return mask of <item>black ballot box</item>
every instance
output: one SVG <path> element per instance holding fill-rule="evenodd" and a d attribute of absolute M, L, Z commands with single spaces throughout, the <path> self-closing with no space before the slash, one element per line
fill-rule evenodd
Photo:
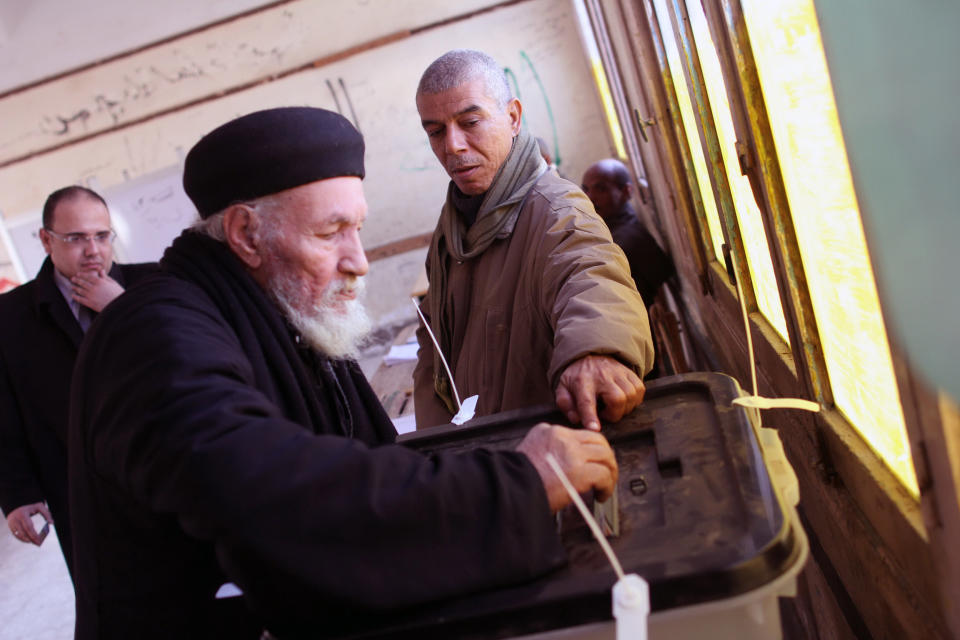
<path fill-rule="evenodd" d="M 642 405 L 616 424 L 603 424 L 602 431 L 614 449 L 620 469 L 617 492 L 619 535 L 609 540 L 626 573 L 637 573 L 650 583 L 651 610 L 648 638 L 780 638 L 778 597 L 794 595 L 796 576 L 807 558 L 807 540 L 795 513 L 797 483 L 773 429 L 757 429 L 751 411 L 730 403 L 742 393 L 736 381 L 720 373 L 693 373 L 650 381 Z M 428 606 L 398 617 L 358 637 L 422 638 L 614 638 L 611 597 L 616 575 L 578 512 L 572 506 L 558 514 L 558 530 L 570 560 L 566 566 L 535 581 Z M 475 419 L 461 426 L 449 425 L 401 436 L 400 443 L 423 452 L 513 448 L 536 422 L 569 423 L 555 407 L 533 407 Z"/>

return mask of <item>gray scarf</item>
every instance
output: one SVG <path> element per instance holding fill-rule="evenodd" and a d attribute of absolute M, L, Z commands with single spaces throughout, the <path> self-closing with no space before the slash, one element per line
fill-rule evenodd
<path fill-rule="evenodd" d="M 495 176 L 481 204 L 476 220 L 468 229 L 454 206 L 452 196 L 455 185 L 451 181 L 436 232 L 433 237 L 429 260 L 430 274 L 430 304 L 428 309 L 435 334 L 443 352 L 448 357 L 452 355 L 452 340 L 454 321 L 449 296 L 447 277 L 450 260 L 466 261 L 481 255 L 496 240 L 506 239 L 512 234 L 527 194 L 547 168 L 534 137 L 523 129 L 513 140 L 510 152 Z M 439 357 L 434 353 L 434 389 L 453 415 L 457 412 L 450 383 Z"/>

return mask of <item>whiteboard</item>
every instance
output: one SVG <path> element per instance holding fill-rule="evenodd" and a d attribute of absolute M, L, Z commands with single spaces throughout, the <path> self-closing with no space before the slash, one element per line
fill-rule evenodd
<path fill-rule="evenodd" d="M 152 172 L 104 190 L 102 194 L 110 209 L 113 227 L 117 232 L 115 257 L 118 261 L 128 263 L 158 261 L 162 256 L 163 252 L 180 233 L 198 218 L 196 209 L 182 188 L 182 165 L 176 164 L 158 171 Z"/>
<path fill-rule="evenodd" d="M 21 266 L 7 228 L 1 217 L 0 220 L 0 294 L 26 281 L 25 275 Z"/>
<path fill-rule="evenodd" d="M 159 260 L 163 252 L 180 233 L 198 218 L 196 209 L 183 190 L 181 165 L 173 165 L 167 168 L 147 174 L 99 192 L 107 202 L 113 228 L 118 232 L 114 248 L 114 260 L 123 263 L 152 262 Z M 6 223 L 11 261 L 24 280 L 31 280 L 39 270 L 46 255 L 38 234 L 42 224 L 40 211 L 32 211 Z"/>
<path fill-rule="evenodd" d="M 11 250 L 10 254 L 11 262 L 18 267 L 17 272 L 21 273 L 24 281 L 33 279 L 39 270 L 46 254 L 38 234 L 41 224 L 41 211 L 35 211 L 20 216 L 6 223 L 7 233 Z"/>

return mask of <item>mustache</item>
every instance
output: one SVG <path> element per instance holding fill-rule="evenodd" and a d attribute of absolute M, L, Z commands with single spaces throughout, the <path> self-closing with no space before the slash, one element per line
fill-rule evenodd
<path fill-rule="evenodd" d="M 352 294 L 359 298 L 362 296 L 366 288 L 366 280 L 362 277 L 354 276 L 345 278 L 328 288 L 325 297 L 330 298 L 342 294 Z"/>
<path fill-rule="evenodd" d="M 447 161 L 446 168 L 449 173 L 460 169 L 481 164 L 481 160 L 477 158 L 458 156 Z"/>

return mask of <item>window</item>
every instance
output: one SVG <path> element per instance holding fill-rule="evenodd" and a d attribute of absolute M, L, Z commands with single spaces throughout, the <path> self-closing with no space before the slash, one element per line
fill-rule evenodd
<path fill-rule="evenodd" d="M 918 493 L 892 362 L 833 97 L 812 0 L 741 0 L 805 271 L 836 407 L 840 410 L 915 497 Z"/>
<path fill-rule="evenodd" d="M 706 161 L 696 133 L 698 131 L 692 104 L 688 92 L 684 89 L 687 85 L 682 71 L 683 67 L 675 39 L 670 29 L 670 19 L 665 0 L 654 0 L 657 17 L 663 35 L 662 39 L 667 57 L 684 128 L 686 132 L 695 172 L 695 176 L 703 202 L 706 218 L 715 256 L 723 256 L 721 248 L 724 242 L 720 221 L 712 189 Z"/>
<path fill-rule="evenodd" d="M 720 63 L 700 0 L 688 0 L 686 4 L 694 37 L 721 152 L 726 176 L 735 208 L 738 226 L 746 254 L 750 276 L 760 311 L 786 341 L 787 330 L 785 317 L 782 308 L 773 265 L 760 211 L 755 200 L 748 178 L 741 173 L 736 148 L 737 140 Z"/>
<path fill-rule="evenodd" d="M 627 158 L 623 137 L 610 89 L 597 44 L 584 4 L 580 2 L 574 2 L 574 6 L 577 16 L 577 21 L 590 64 L 591 70 L 597 87 L 616 152 L 618 158 L 623 159 Z"/>

